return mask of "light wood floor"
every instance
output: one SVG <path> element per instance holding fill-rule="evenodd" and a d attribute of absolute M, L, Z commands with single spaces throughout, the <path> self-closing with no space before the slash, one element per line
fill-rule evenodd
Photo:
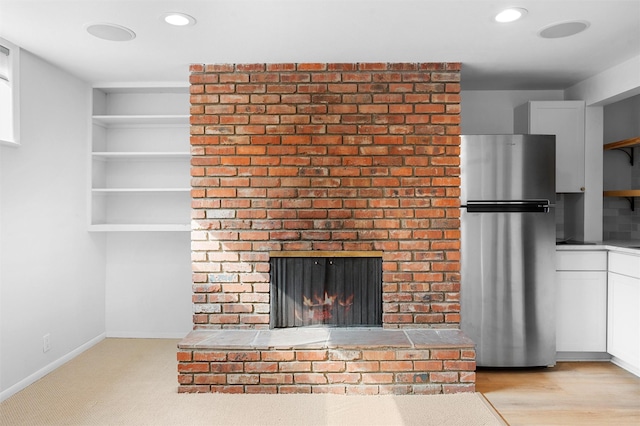
<path fill-rule="evenodd" d="M 608 362 L 562 362 L 551 368 L 497 370 L 497 369 L 477 369 L 476 390 L 483 393 L 490 402 L 511 426 L 526 425 L 640 425 L 640 378 Z"/>

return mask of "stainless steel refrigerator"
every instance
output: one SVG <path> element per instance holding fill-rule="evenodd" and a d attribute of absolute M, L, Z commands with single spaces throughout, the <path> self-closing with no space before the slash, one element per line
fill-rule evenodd
<path fill-rule="evenodd" d="M 555 364 L 555 193 L 555 136 L 539 135 L 465 135 L 461 140 L 461 328 L 476 344 L 477 366 L 500 367 L 550 366 Z"/>

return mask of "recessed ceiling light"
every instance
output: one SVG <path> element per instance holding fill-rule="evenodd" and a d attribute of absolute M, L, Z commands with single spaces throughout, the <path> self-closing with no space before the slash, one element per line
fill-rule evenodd
<path fill-rule="evenodd" d="M 133 31 L 128 28 L 119 25 L 108 23 L 96 23 L 92 24 L 88 24 L 86 27 L 87 32 L 96 37 L 104 40 L 115 41 L 129 41 L 134 39 L 136 35 Z"/>
<path fill-rule="evenodd" d="M 553 24 L 542 29 L 539 33 L 540 37 L 547 38 L 559 38 L 571 36 L 579 33 L 585 30 L 590 26 L 589 22 L 585 21 L 568 21 L 570 22 L 565 22 Z"/>
<path fill-rule="evenodd" d="M 175 12 L 169 12 L 162 15 L 162 19 L 167 23 L 171 25 L 178 26 L 184 26 L 195 25 L 196 21 L 192 16 L 183 13 Z"/>
<path fill-rule="evenodd" d="M 523 17 L 527 14 L 527 10 L 522 8 L 510 8 L 502 11 L 495 16 L 495 21 L 501 23 L 506 23 L 513 22 Z"/>

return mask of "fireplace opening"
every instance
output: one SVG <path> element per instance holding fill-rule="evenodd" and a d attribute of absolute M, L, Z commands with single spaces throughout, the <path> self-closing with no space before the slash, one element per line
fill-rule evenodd
<path fill-rule="evenodd" d="M 271 299 L 270 328 L 298 327 L 319 325 L 339 327 L 382 326 L 382 259 L 377 257 L 272 257 L 270 261 Z"/>

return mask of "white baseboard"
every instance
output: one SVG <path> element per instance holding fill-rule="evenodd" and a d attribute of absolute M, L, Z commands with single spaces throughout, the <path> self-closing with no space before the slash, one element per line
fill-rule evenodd
<path fill-rule="evenodd" d="M 640 377 L 640 368 L 618 358 L 612 355 L 611 362 L 614 364 L 622 368 L 639 377 Z"/>
<path fill-rule="evenodd" d="M 0 403 L 13 395 L 22 390 L 69 361 L 92 347 L 106 338 L 106 334 L 103 333 L 70 352 L 39 370 L 12 386 L 0 393 Z"/>
<path fill-rule="evenodd" d="M 556 353 L 556 360 L 561 362 L 564 361 L 610 361 L 612 356 L 605 352 L 575 352 L 561 351 Z"/>
<path fill-rule="evenodd" d="M 107 338 L 120 338 L 159 339 L 182 339 L 193 330 L 190 329 L 183 332 L 146 332 L 118 331 L 109 331 L 105 334 Z"/>

